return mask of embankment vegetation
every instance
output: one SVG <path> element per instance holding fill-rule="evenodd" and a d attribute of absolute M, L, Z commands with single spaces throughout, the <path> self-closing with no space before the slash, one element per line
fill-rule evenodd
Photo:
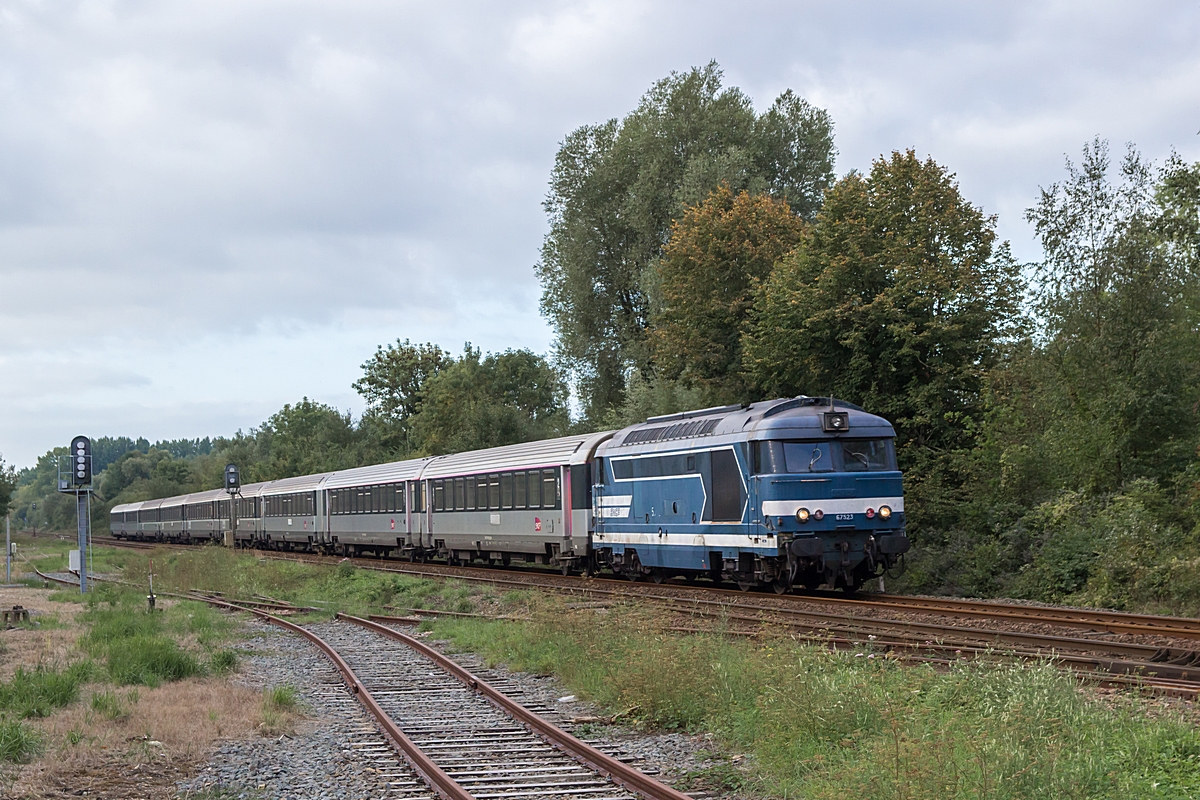
<path fill-rule="evenodd" d="M 362 615 L 428 607 L 483 615 L 438 618 L 421 626 L 436 638 L 514 669 L 557 676 L 566 690 L 600 706 L 607 718 L 586 725 L 620 724 L 714 736 L 713 766 L 687 778 L 693 790 L 732 790 L 748 796 L 901 798 L 1186 797 L 1200 791 L 1200 738 L 1190 706 L 1136 693 L 1112 693 L 1084 685 L 1048 662 L 969 659 L 946 666 L 906 663 L 869 645 L 837 652 L 765 629 L 758 638 L 724 635 L 719 631 L 683 634 L 670 629 L 679 622 L 663 610 L 620 601 L 584 608 L 534 590 L 498 594 L 488 587 L 338 566 L 297 564 L 209 548 L 171 556 L 160 572 L 163 584 L 217 589 L 241 596 L 264 595 L 322 608 L 322 618 L 340 610 Z M 272 718 L 287 709 L 286 689 L 269 692 L 262 702 Z M 134 557 L 125 572 L 132 578 L 145 566 Z"/>

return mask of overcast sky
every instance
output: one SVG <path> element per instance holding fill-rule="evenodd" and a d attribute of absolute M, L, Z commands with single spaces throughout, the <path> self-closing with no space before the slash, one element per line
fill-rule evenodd
<path fill-rule="evenodd" d="M 1117 154 L 1129 140 L 1158 162 L 1174 148 L 1189 160 L 1200 159 L 1200 7 L 1195 3 L 982 3 L 594 2 L 419 3 L 394 0 L 86 2 L 0 0 L 0 454 L 19 467 L 77 434 L 167 438 L 225 435 L 257 425 L 284 404 L 306 396 L 358 414 L 363 405 L 350 386 L 377 345 L 400 338 L 436 342 L 456 353 L 467 340 L 486 350 L 549 349 L 552 333 L 537 312 L 540 290 L 532 271 L 547 224 L 541 205 L 557 144 L 574 127 L 626 114 L 655 79 L 715 59 L 761 110 L 788 87 L 832 113 L 839 171 L 865 170 L 879 154 L 910 146 L 954 170 L 968 199 L 1000 217 L 1000 230 L 1023 260 L 1039 256 L 1022 211 L 1093 135 L 1108 138 Z"/>

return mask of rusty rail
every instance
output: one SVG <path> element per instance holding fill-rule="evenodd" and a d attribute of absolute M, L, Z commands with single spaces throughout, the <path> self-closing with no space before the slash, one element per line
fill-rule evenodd
<path fill-rule="evenodd" d="M 483 695 L 507 714 L 580 762 L 625 788 L 649 800 L 693 800 L 688 796 L 592 747 L 542 718 L 477 677 L 441 653 L 416 639 L 379 623 L 338 612 L 337 617 L 401 642 L 434 662 L 469 688 Z"/>
<path fill-rule="evenodd" d="M 333 662 L 351 691 L 378 722 L 397 750 L 413 770 L 436 792 L 446 800 L 476 800 L 471 794 L 442 770 L 399 729 L 381 707 L 336 650 L 319 637 L 300 626 L 255 608 L 239 606 L 227 601 L 205 598 L 203 602 L 235 611 L 246 611 L 287 630 L 305 637 Z"/>

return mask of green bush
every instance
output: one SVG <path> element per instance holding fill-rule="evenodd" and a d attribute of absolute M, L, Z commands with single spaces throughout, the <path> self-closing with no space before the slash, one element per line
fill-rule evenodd
<path fill-rule="evenodd" d="M 109 677 L 118 684 L 136 684 L 155 686 L 164 681 L 174 681 L 200 674 L 203 668 L 196 657 L 182 650 L 177 643 L 166 634 L 166 624 L 161 613 L 150 614 L 133 605 L 134 597 L 125 596 L 114 599 L 109 607 L 95 606 L 87 612 L 85 619 L 92 626 L 82 642 L 94 656 L 104 657 Z"/>

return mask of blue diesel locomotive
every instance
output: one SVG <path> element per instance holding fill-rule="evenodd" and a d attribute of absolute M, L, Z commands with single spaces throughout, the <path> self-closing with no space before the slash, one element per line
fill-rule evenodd
<path fill-rule="evenodd" d="M 243 487 L 235 512 L 221 491 L 215 491 L 113 507 L 109 523 L 114 537 L 185 542 L 221 540 L 236 546 L 415 559 L 439 558 L 454 563 L 541 563 L 567 571 L 607 569 L 631 579 L 704 578 L 735 583 L 744 590 L 767 585 L 780 592 L 823 585 L 854 591 L 868 578 L 896 564 L 907 550 L 901 473 L 897 469 L 891 424 L 838 399 L 801 397 L 660 416 L 624 429 L 266 482 Z"/>
<path fill-rule="evenodd" d="M 902 476 L 897 469 L 891 424 L 851 404 L 827 398 L 800 397 L 657 417 L 618 432 L 599 449 L 594 466 L 594 520 L 591 547 L 596 562 L 634 579 L 644 576 L 660 581 L 672 575 L 734 580 L 742 589 L 768 584 L 782 594 L 798 584 L 812 589 L 824 583 L 854 592 L 864 580 L 895 564 L 909 546 L 904 527 Z"/>

